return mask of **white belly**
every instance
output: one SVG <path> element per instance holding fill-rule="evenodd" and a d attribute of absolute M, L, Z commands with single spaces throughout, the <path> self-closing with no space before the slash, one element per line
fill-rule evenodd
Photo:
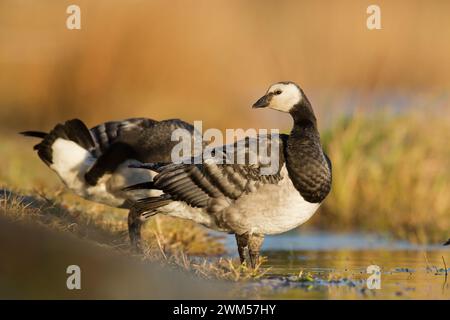
<path fill-rule="evenodd" d="M 228 230 L 222 230 L 216 225 L 215 220 L 211 215 L 207 213 L 205 209 L 203 208 L 192 207 L 184 202 L 180 201 L 173 201 L 168 204 L 157 209 L 156 213 L 168 215 L 174 217 L 190 220 L 212 229 L 219 231 L 230 231 Z"/>
<path fill-rule="evenodd" d="M 295 188 L 288 176 L 286 168 L 284 166 L 281 172 L 283 179 L 276 185 L 265 185 L 259 188 L 257 191 L 244 196 L 239 199 L 232 205 L 225 210 L 223 217 L 225 221 L 233 231 L 239 234 L 246 233 L 269 234 L 279 234 L 290 230 L 306 222 L 316 211 L 321 203 L 311 203 L 306 201 Z"/>
<path fill-rule="evenodd" d="M 60 138 L 55 141 L 52 147 L 53 157 L 53 164 L 49 167 L 54 170 L 69 189 L 78 195 L 88 200 L 108 205 L 114 207 L 118 207 L 122 205 L 126 199 L 134 200 L 151 196 L 157 196 L 162 193 L 157 190 L 138 190 L 127 192 L 121 191 L 124 187 L 143 182 L 151 181 L 156 173 L 145 169 L 128 168 L 131 163 L 138 162 L 134 160 L 129 160 L 120 165 L 113 174 L 107 174 L 100 178 L 95 186 L 90 186 L 85 182 L 84 175 L 90 169 L 97 159 L 92 156 L 89 152 L 78 145 L 74 142 Z"/>

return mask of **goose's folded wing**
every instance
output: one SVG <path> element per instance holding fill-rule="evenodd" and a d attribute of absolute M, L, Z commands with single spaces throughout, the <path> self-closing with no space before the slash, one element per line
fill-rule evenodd
<path fill-rule="evenodd" d="M 173 200 L 183 201 L 192 206 L 201 207 L 209 206 L 209 199 L 221 198 L 227 201 L 234 201 L 246 193 L 253 192 L 260 186 L 264 184 L 276 184 L 281 179 L 280 170 L 284 162 L 283 143 L 283 137 L 278 136 L 268 140 L 266 145 L 269 150 L 276 150 L 276 156 L 270 158 L 270 154 L 258 155 L 252 158 L 252 154 L 256 153 L 250 138 L 243 144 L 237 143 L 233 145 L 233 152 L 226 153 L 232 145 L 216 148 L 212 153 L 213 157 L 205 160 L 199 164 L 176 164 L 162 165 L 158 167 L 153 166 L 153 169 L 159 172 L 152 183 L 154 187 L 161 190 Z M 269 174 L 262 174 L 264 168 L 268 168 L 270 164 L 268 157 L 273 161 L 277 161 L 276 170 Z M 245 164 L 225 163 L 232 158 L 236 159 L 244 154 L 247 160 Z M 272 144 L 277 144 L 276 149 L 272 149 Z"/>

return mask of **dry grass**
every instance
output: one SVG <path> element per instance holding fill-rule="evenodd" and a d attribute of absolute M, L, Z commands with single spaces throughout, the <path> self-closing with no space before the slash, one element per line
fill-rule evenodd
<path fill-rule="evenodd" d="M 13 192 L 2 190 L 0 214 L 14 220 L 28 222 L 60 231 L 68 231 L 79 237 L 93 240 L 102 244 L 129 251 L 126 217 L 126 211 L 114 209 L 84 201 L 73 202 L 70 195 L 66 195 L 64 191 L 60 192 L 57 197 L 48 197 L 41 193 L 29 196 L 23 196 Z M 209 235 L 207 230 L 190 222 L 184 221 L 175 221 L 171 218 L 157 217 L 144 226 L 143 237 L 146 242 L 147 256 L 157 256 L 161 250 L 167 254 L 178 252 L 194 255 L 219 255 L 225 253 L 225 249 L 217 237 Z"/>
<path fill-rule="evenodd" d="M 143 236 L 149 243 L 156 244 L 158 251 L 163 252 L 176 253 L 181 252 L 188 255 L 203 256 L 217 256 L 226 253 L 225 249 L 221 243 L 222 237 L 209 234 L 205 228 L 199 226 L 192 222 L 164 216 L 155 216 L 146 224 L 143 232 Z"/>
<path fill-rule="evenodd" d="M 63 200 L 50 199 L 40 195 L 22 196 L 10 191 L 2 190 L 0 196 L 0 215 L 17 222 L 30 224 L 37 227 L 43 227 L 53 231 L 70 233 L 77 237 L 94 242 L 98 245 L 118 251 L 125 255 L 133 256 L 189 272 L 207 279 L 216 279 L 234 281 L 242 281 L 260 278 L 268 269 L 261 268 L 263 258 L 254 270 L 245 265 L 241 265 L 236 259 L 212 258 L 211 257 L 225 254 L 224 246 L 217 237 L 210 235 L 205 229 L 186 221 L 176 221 L 172 218 L 158 217 L 145 226 L 143 235 L 145 242 L 145 251 L 143 255 L 136 255 L 129 245 L 125 222 L 117 220 L 109 213 L 77 205 L 69 205 Z"/>
<path fill-rule="evenodd" d="M 169 253 L 161 251 L 161 257 L 160 262 L 169 265 L 191 272 L 196 275 L 206 279 L 216 279 L 237 282 L 242 282 L 252 280 L 256 280 L 261 278 L 270 271 L 270 267 L 263 267 L 263 264 L 267 261 L 265 257 L 261 257 L 255 267 L 256 268 L 251 268 L 245 263 L 241 264 L 238 259 L 226 258 L 222 257 L 215 259 L 209 259 L 194 257 L 189 257 L 186 253 L 181 251 Z"/>
<path fill-rule="evenodd" d="M 377 232 L 387 232 L 399 237 L 418 242 L 442 242 L 447 236 L 450 225 L 450 147 L 450 131 L 449 114 L 445 109 L 438 112 L 422 111 L 394 116 L 392 113 L 356 114 L 352 117 L 343 119 L 335 124 L 324 134 L 323 141 L 333 162 L 333 188 L 331 194 L 324 203 L 322 214 L 318 215 L 315 222 L 323 226 L 340 229 L 351 228 L 365 229 Z"/>

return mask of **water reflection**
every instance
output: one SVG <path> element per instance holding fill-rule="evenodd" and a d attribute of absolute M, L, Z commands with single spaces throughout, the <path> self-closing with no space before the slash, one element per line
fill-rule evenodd
<path fill-rule="evenodd" d="M 249 285 L 247 293 L 262 298 L 321 299 L 450 299 L 450 288 L 445 274 L 444 261 L 450 266 L 450 251 L 441 246 L 417 246 L 406 242 L 390 241 L 380 237 L 353 234 L 347 235 L 319 234 L 315 233 L 300 235 L 294 233 L 269 239 L 265 245 L 264 254 L 268 259 L 265 267 L 271 267 L 265 278 Z M 378 265 L 381 270 L 381 288 L 377 290 L 367 289 L 367 269 L 368 265 Z M 311 280 L 300 280 L 296 277 L 299 273 L 310 275 Z"/>

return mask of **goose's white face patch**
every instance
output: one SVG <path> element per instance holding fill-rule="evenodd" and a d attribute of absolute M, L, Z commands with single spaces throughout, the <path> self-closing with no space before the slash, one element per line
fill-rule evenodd
<path fill-rule="evenodd" d="M 279 111 L 288 112 L 297 104 L 302 100 L 302 96 L 301 92 L 298 87 L 294 84 L 290 83 L 286 84 L 280 83 L 276 83 L 269 88 L 267 94 L 273 94 L 268 107 Z"/>

